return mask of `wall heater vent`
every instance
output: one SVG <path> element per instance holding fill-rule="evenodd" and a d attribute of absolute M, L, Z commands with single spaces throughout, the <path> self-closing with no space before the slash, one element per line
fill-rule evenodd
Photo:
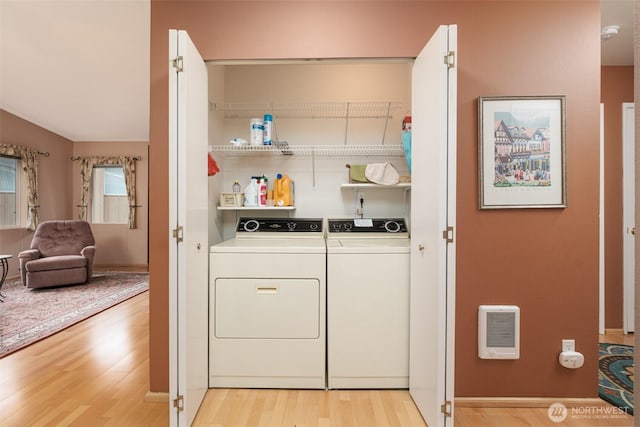
<path fill-rule="evenodd" d="M 482 359 L 518 359 L 520 351 L 520 310 L 518 306 L 512 305 L 480 305 L 478 313 L 478 356 Z"/>

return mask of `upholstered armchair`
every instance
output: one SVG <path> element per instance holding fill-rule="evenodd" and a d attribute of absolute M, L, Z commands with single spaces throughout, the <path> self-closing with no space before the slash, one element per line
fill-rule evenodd
<path fill-rule="evenodd" d="M 77 220 L 57 220 L 55 221 L 44 221 L 38 225 L 31 242 L 30 249 L 20 252 L 19 257 L 20 270 L 23 283 L 27 288 L 38 288 L 85 283 L 92 277 L 95 252 L 95 240 L 88 222 Z"/>

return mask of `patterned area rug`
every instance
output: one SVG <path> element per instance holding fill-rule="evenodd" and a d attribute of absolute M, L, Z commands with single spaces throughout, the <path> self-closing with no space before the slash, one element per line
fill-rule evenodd
<path fill-rule="evenodd" d="M 634 347 L 625 345 L 615 344 L 599 343 L 599 396 L 606 401 L 624 410 L 633 416 L 633 393 L 634 371 L 633 355 Z"/>
<path fill-rule="evenodd" d="M 148 273 L 138 273 L 96 272 L 88 284 L 38 289 L 26 289 L 19 278 L 8 279 L 0 292 L 5 296 L 4 302 L 0 302 L 0 358 L 44 338 L 143 292 L 148 290 Z"/>

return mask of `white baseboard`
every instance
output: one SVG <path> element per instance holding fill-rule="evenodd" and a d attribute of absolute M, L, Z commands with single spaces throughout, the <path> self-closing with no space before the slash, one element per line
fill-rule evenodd
<path fill-rule="evenodd" d="M 582 398 L 524 397 L 519 398 L 515 397 L 489 397 L 485 398 L 479 397 L 456 397 L 454 400 L 455 407 L 482 408 L 546 408 L 555 403 L 561 403 L 567 407 L 597 407 L 610 405 L 600 398 Z"/>

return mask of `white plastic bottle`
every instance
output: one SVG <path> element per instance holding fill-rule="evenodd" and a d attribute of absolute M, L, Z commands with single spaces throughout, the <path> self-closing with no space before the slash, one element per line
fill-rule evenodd
<path fill-rule="evenodd" d="M 250 145 L 264 145 L 264 128 L 262 119 L 258 118 L 253 118 L 250 122 Z"/>
<path fill-rule="evenodd" d="M 258 206 L 258 188 L 257 179 L 254 177 L 252 177 L 251 181 L 245 189 L 244 194 L 244 206 L 250 207 L 254 207 Z"/>

